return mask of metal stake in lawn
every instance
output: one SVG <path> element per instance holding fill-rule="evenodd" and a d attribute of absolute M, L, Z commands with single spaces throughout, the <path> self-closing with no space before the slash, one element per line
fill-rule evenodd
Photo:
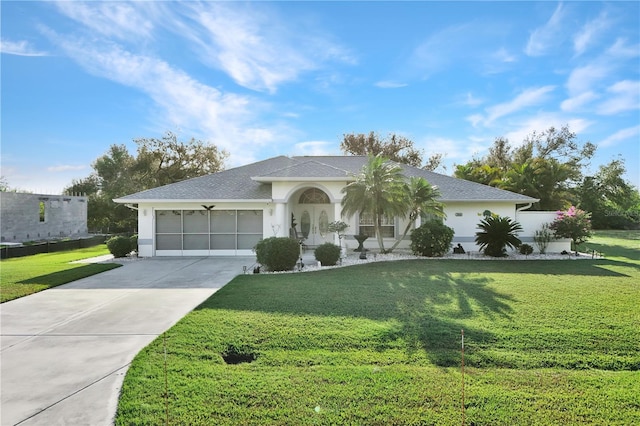
<path fill-rule="evenodd" d="M 462 328 L 461 333 L 462 338 L 461 343 L 461 362 L 462 384 L 462 401 L 461 405 L 462 415 L 462 426 L 466 425 L 465 424 L 465 400 L 464 377 L 464 331 Z"/>
<path fill-rule="evenodd" d="M 165 424 L 168 426 L 169 422 L 168 407 L 168 389 L 167 366 L 167 346 L 166 333 L 167 332 L 163 333 L 164 349 L 164 361 L 165 395 Z"/>

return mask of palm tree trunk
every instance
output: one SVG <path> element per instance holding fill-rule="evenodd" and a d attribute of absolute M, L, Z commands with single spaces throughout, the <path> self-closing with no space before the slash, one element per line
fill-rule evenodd
<path fill-rule="evenodd" d="M 383 238 L 381 231 L 381 215 L 377 213 L 374 222 L 374 227 L 378 242 L 381 254 L 387 253 L 384 247 L 384 243 Z"/>
<path fill-rule="evenodd" d="M 407 225 L 401 237 L 395 241 L 394 245 L 387 251 L 391 253 L 400 243 L 404 239 L 415 222 L 415 219 L 411 219 Z"/>

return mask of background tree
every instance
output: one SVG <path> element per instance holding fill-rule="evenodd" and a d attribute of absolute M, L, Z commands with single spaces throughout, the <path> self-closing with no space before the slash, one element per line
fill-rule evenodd
<path fill-rule="evenodd" d="M 139 180 L 149 187 L 156 187 L 216 172 L 223 169 L 223 164 L 228 155 L 225 151 L 221 151 L 214 145 L 210 145 L 193 138 L 187 142 L 179 142 L 176 135 L 168 131 L 161 139 L 151 138 L 133 139 L 138 146 L 136 162 L 134 169 L 139 176 Z"/>
<path fill-rule="evenodd" d="M 342 189 L 344 196 L 342 200 L 342 216 L 351 217 L 356 214 L 367 214 L 371 216 L 373 221 L 375 232 L 381 253 L 386 253 L 381 228 L 384 217 L 392 218 L 397 216 L 406 217 L 405 192 L 406 186 L 402 168 L 397 164 L 390 161 L 379 155 L 374 157 L 370 155 L 366 164 L 352 182 Z"/>
<path fill-rule="evenodd" d="M 567 207 L 576 200 L 575 190 L 582 180 L 582 172 L 595 152 L 596 146 L 589 142 L 582 144 L 578 142 L 576 134 L 570 131 L 567 125 L 558 129 L 552 126 L 547 131 L 530 133 L 517 148 L 512 148 L 507 139 L 501 137 L 496 139 L 487 156 L 473 159 L 465 164 L 455 166 L 454 176 L 465 179 L 497 187 L 540 199 L 532 208 L 536 210 L 555 210 Z"/>
<path fill-rule="evenodd" d="M 10 192 L 11 190 L 9 184 L 7 180 L 4 176 L 0 176 L 0 192 Z"/>
<path fill-rule="evenodd" d="M 133 232 L 137 225 L 137 217 L 135 212 L 125 206 L 114 203 L 113 199 L 144 190 L 223 170 L 223 164 L 228 155 L 225 151 L 221 151 L 216 147 L 194 139 L 187 142 L 179 142 L 175 134 L 168 132 L 161 139 L 149 138 L 135 139 L 137 150 L 136 157 L 130 154 L 125 145 L 112 145 L 104 155 L 96 159 L 92 165 L 93 171 L 88 177 L 72 181 L 71 185 L 64 190 L 65 194 L 84 194 L 88 196 L 88 226 L 90 230 L 104 232 Z"/>
<path fill-rule="evenodd" d="M 601 165 L 594 175 L 585 177 L 577 192 L 580 208 L 592 213 L 591 219 L 592 226 L 597 229 L 640 229 L 640 195 L 638 189 L 622 178 L 626 171 L 623 159 L 616 159 L 605 165 Z"/>
<path fill-rule="evenodd" d="M 378 134 L 372 131 L 368 134 L 358 133 L 354 133 L 344 134 L 340 147 L 343 153 L 347 155 L 365 155 L 381 156 L 396 162 L 432 171 L 438 168 L 442 164 L 443 154 L 433 154 L 423 166 L 423 153 L 419 150 L 415 148 L 413 141 L 403 136 L 392 133 L 385 138 L 381 138 Z"/>

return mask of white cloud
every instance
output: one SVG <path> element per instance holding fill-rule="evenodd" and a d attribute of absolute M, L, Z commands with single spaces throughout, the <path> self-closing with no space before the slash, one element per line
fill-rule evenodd
<path fill-rule="evenodd" d="M 226 93 L 197 81 L 184 72 L 157 58 L 133 54 L 114 44 L 102 45 L 81 40 L 63 38 L 50 31 L 46 31 L 69 56 L 90 73 L 136 89 L 144 93 L 153 100 L 160 114 L 158 120 L 164 128 L 176 128 L 198 135 L 248 162 L 253 159 L 251 153 L 258 147 L 283 139 L 280 135 L 288 134 L 287 130 L 276 125 L 261 127 L 259 123 L 258 114 L 266 106 L 256 99 L 231 93 Z"/>
<path fill-rule="evenodd" d="M 61 13 L 91 29 L 105 36 L 118 38 L 122 40 L 130 40 L 141 37 L 146 39 L 151 37 L 154 25 L 150 19 L 150 13 L 153 2 L 124 3 L 120 2 L 89 2 L 59 1 L 55 3 Z"/>
<path fill-rule="evenodd" d="M 472 22 L 450 26 L 432 34 L 414 49 L 407 63 L 403 65 L 402 75 L 412 77 L 427 78 L 448 68 L 454 64 L 465 64 L 474 68 L 479 63 L 485 63 L 488 59 L 493 60 L 486 46 L 494 44 L 495 33 L 486 22 L 481 24 Z"/>
<path fill-rule="evenodd" d="M 533 117 L 529 118 L 522 122 L 515 128 L 508 132 L 504 135 L 514 146 L 518 146 L 531 134 L 535 131 L 540 132 L 548 129 L 551 127 L 560 128 L 566 124 L 572 132 L 579 134 L 588 128 L 593 123 L 587 120 L 578 118 L 570 118 L 563 114 L 541 113 Z"/>
<path fill-rule="evenodd" d="M 53 172 L 62 172 L 75 171 L 84 170 L 88 168 L 86 165 L 60 165 L 56 166 L 53 166 L 47 167 L 46 171 Z"/>
<path fill-rule="evenodd" d="M 251 4 L 241 7 L 235 5 L 231 7 L 222 3 L 189 3 L 185 10 L 194 25 L 176 27 L 180 34 L 187 37 L 197 45 L 197 49 L 204 63 L 224 71 L 239 85 L 253 90 L 274 93 L 279 85 L 296 80 L 302 73 L 321 68 L 325 61 L 335 61 L 352 64 L 356 61 L 345 48 L 325 37 L 315 34 L 311 28 L 298 28 L 290 22 L 282 22 L 281 18 L 263 5 Z"/>
<path fill-rule="evenodd" d="M 623 38 L 618 38 L 614 44 L 607 50 L 607 54 L 613 57 L 620 58 L 632 58 L 640 56 L 640 45 L 631 46 L 627 44 L 627 40 Z"/>
<path fill-rule="evenodd" d="M 633 138 L 634 142 L 637 143 L 640 132 L 640 125 L 635 126 L 623 129 L 620 130 L 601 141 L 598 145 L 601 147 L 610 147 L 618 144 L 619 142 L 632 139 Z"/>
<path fill-rule="evenodd" d="M 640 81 L 635 81 L 626 80 L 615 83 L 606 90 L 612 96 L 602 103 L 597 109 L 597 113 L 603 115 L 613 115 L 621 112 L 638 109 L 640 108 Z"/>
<path fill-rule="evenodd" d="M 425 159 L 435 154 L 442 154 L 447 161 L 443 161 L 445 168 L 452 165 L 455 160 L 466 162 L 475 155 L 487 149 L 491 142 L 487 139 L 479 138 L 454 139 L 440 136 L 429 136 L 422 138 L 420 145 L 424 150 L 425 154 Z"/>
<path fill-rule="evenodd" d="M 484 121 L 484 116 L 480 114 L 474 114 L 466 117 L 466 121 L 467 121 L 472 124 L 473 127 L 477 127 L 478 125 Z"/>
<path fill-rule="evenodd" d="M 20 41 L 11 41 L 4 39 L 0 40 L 0 52 L 4 54 L 8 54 L 20 56 L 45 56 L 48 54 L 36 50 L 30 46 L 29 42 L 24 40 Z"/>
<path fill-rule="evenodd" d="M 465 105 L 472 107 L 475 107 L 481 105 L 485 101 L 480 98 L 475 97 L 472 93 L 468 92 L 466 95 L 465 101 Z"/>
<path fill-rule="evenodd" d="M 563 5 L 560 3 L 548 21 L 542 26 L 534 30 L 530 36 L 526 47 L 525 48 L 525 53 L 529 56 L 542 56 L 555 44 L 557 44 L 563 29 L 563 23 L 562 21 L 564 17 Z"/>
<path fill-rule="evenodd" d="M 514 113 L 523 109 L 540 103 L 546 100 L 548 94 L 554 90 L 556 86 L 549 85 L 541 87 L 526 89 L 512 100 L 511 101 L 495 105 L 486 109 L 488 116 L 486 117 L 485 124 L 490 124 L 500 118 Z"/>
<path fill-rule="evenodd" d="M 567 88 L 571 96 L 576 96 L 592 90 L 597 84 L 608 77 L 612 71 L 611 64 L 603 60 L 598 60 L 584 66 L 575 68 L 570 74 L 567 83 Z"/>
<path fill-rule="evenodd" d="M 385 89 L 390 89 L 406 87 L 409 84 L 392 81 L 380 81 L 373 84 L 377 87 Z"/>
<path fill-rule="evenodd" d="M 598 95 L 591 91 L 585 92 L 565 100 L 561 104 L 561 108 L 563 111 L 570 112 L 575 111 L 580 109 L 590 102 L 598 98 Z"/>
<path fill-rule="evenodd" d="M 504 47 L 503 47 L 498 50 L 492 55 L 492 59 L 504 63 L 509 63 L 516 62 L 517 58 L 514 54 L 509 53 Z"/>
<path fill-rule="evenodd" d="M 294 144 L 292 155 L 305 156 L 337 155 L 338 153 L 335 142 L 321 141 L 307 141 Z"/>
<path fill-rule="evenodd" d="M 578 56 L 585 52 L 589 45 L 593 43 L 595 38 L 596 38 L 602 33 L 610 27 L 611 23 L 607 16 L 606 12 L 602 12 L 598 17 L 593 20 L 586 23 L 574 37 L 574 50 L 577 56 Z"/>

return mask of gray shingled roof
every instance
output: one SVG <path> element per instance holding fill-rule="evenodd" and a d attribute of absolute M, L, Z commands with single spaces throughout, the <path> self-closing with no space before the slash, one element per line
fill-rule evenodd
<path fill-rule="evenodd" d="M 285 178 L 293 180 L 297 178 L 305 181 L 315 177 L 319 180 L 343 180 L 358 173 L 367 161 L 366 156 L 329 156 L 293 157 L 278 156 L 263 161 L 176 183 L 125 196 L 115 201 L 125 203 L 134 203 L 147 201 L 228 200 L 248 201 L 253 200 L 271 200 L 271 181 L 281 181 Z M 422 176 L 433 185 L 437 186 L 441 193 L 440 201 L 466 201 L 487 200 L 526 203 L 534 202 L 539 200 L 527 196 L 405 165 L 402 166 L 407 176 Z"/>
<path fill-rule="evenodd" d="M 295 157 L 299 162 L 291 166 L 276 170 L 267 174 L 254 177 L 254 180 L 263 181 L 268 181 L 290 179 L 301 178 L 324 179 L 340 178 L 342 180 L 349 178 L 353 173 L 342 168 L 338 168 L 329 164 L 313 160 L 306 160 L 305 157 Z"/>

